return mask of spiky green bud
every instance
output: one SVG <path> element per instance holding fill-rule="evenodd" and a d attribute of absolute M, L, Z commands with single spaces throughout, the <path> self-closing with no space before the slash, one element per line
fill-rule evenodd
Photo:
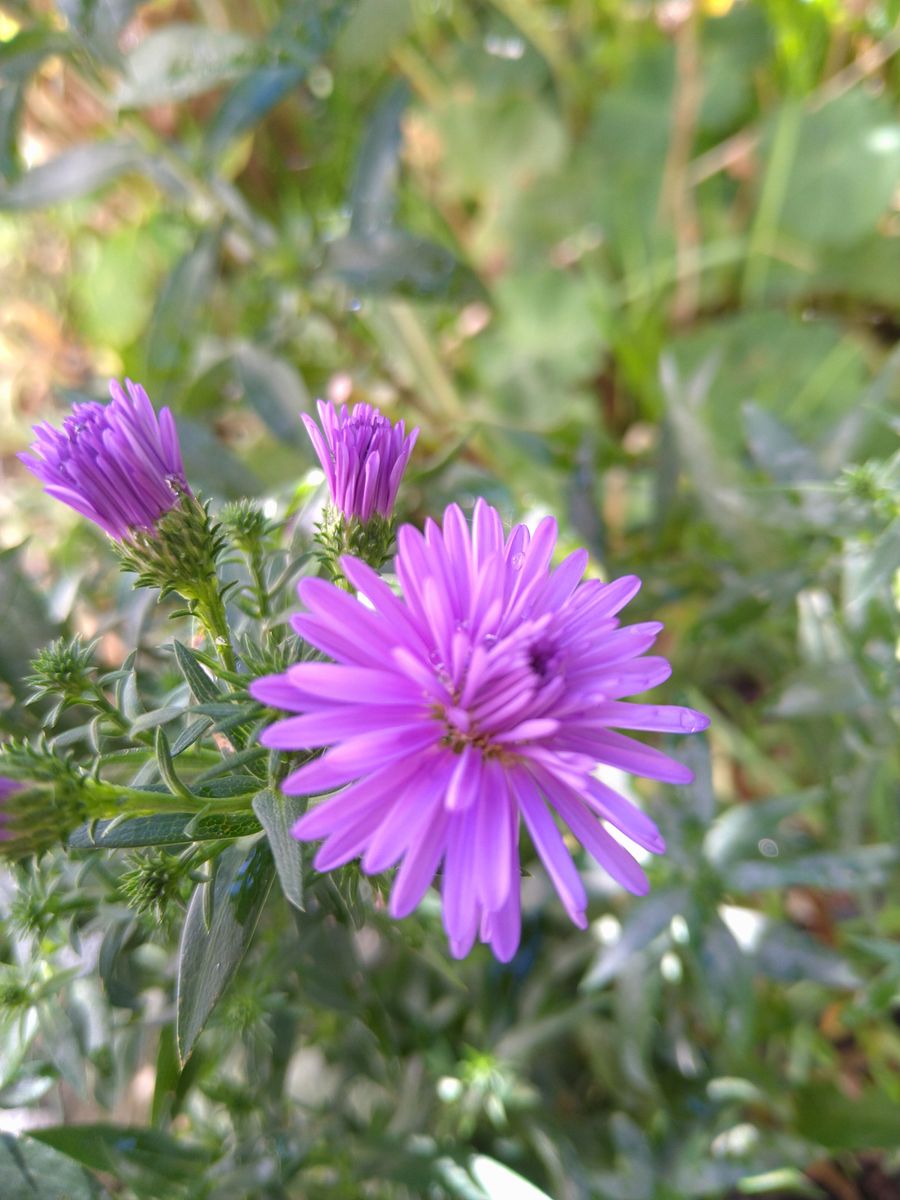
<path fill-rule="evenodd" d="M 31 663 L 31 674 L 24 680 L 34 689 L 30 701 L 48 697 L 60 701 L 65 705 L 75 704 L 91 694 L 93 687 L 93 651 L 95 643 L 85 645 L 79 635 L 71 638 L 60 637 L 39 651 Z"/>
<path fill-rule="evenodd" d="M 119 889 L 127 904 L 139 914 L 152 913 L 158 922 L 162 923 L 171 904 L 183 902 L 182 885 L 185 878 L 185 866 L 179 859 L 160 850 L 152 850 L 145 854 L 132 854 L 128 859 L 131 868 L 122 875 L 119 881 Z"/>
<path fill-rule="evenodd" d="M 340 557 L 346 553 L 359 558 L 378 571 L 391 555 L 395 538 L 396 522 L 393 517 L 386 518 L 375 512 L 365 523 L 355 518 L 346 518 L 335 506 L 328 504 L 316 529 L 315 538 L 319 560 L 332 580 L 339 583 L 344 579 L 340 564 Z"/>
<path fill-rule="evenodd" d="M 221 510 L 218 518 L 222 527 L 236 548 L 246 554 L 251 555 L 260 551 L 270 542 L 278 527 L 276 523 L 267 518 L 258 502 L 246 499 L 240 499 L 226 504 Z"/>

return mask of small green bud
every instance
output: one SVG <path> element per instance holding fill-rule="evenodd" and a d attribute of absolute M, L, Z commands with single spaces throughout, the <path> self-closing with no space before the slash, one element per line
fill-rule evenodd
<path fill-rule="evenodd" d="M 33 747 L 26 743 L 14 742 L 0 748 L 0 855 L 15 861 L 39 855 L 56 845 L 64 844 L 70 833 L 87 821 L 117 813 L 119 789 L 96 779 L 46 747 Z"/>
<path fill-rule="evenodd" d="M 179 858 L 158 850 L 152 850 L 146 854 L 134 854 L 129 856 L 130 869 L 123 874 L 119 881 L 119 889 L 127 904 L 139 914 L 152 913 L 158 922 L 162 922 L 172 904 L 181 904 L 183 900 L 182 887 L 187 869 Z"/>
<path fill-rule="evenodd" d="M 188 600 L 205 601 L 213 588 L 217 588 L 216 563 L 226 543 L 220 528 L 210 517 L 208 507 L 189 492 L 181 491 L 178 502 L 158 520 L 154 531 L 135 529 L 128 540 L 113 545 L 123 570 L 133 571 L 138 577 L 136 586 L 160 588 L 162 598 L 175 592 Z"/>
<path fill-rule="evenodd" d="M 93 684 L 93 655 L 94 643 L 85 646 L 79 636 L 69 638 L 60 637 L 39 651 L 31 663 L 31 673 L 25 680 L 34 690 L 31 701 L 51 696 L 67 705 L 78 703 L 92 692 Z"/>
<path fill-rule="evenodd" d="M 259 504 L 251 500 L 243 499 L 227 503 L 221 510 L 218 518 L 222 527 L 236 548 L 249 556 L 264 549 L 273 537 L 278 527 L 276 523 L 267 518 Z"/>
<path fill-rule="evenodd" d="M 394 545 L 396 523 L 393 517 L 387 518 L 375 513 L 364 523 L 354 517 L 347 519 L 335 506 L 328 504 L 325 508 L 322 518 L 316 528 L 315 540 L 319 559 L 331 579 L 340 584 L 344 578 L 339 559 L 342 555 L 349 554 L 364 561 L 378 571 L 391 555 Z"/>

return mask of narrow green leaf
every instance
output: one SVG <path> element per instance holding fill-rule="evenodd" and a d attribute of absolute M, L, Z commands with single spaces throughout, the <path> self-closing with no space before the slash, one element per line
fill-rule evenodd
<path fill-rule="evenodd" d="M 168 741 L 163 728 L 159 726 L 156 732 L 155 744 L 156 760 L 160 775 L 172 794 L 181 798 L 189 803 L 194 800 L 194 794 L 179 778 L 175 770 Z"/>
<path fill-rule="evenodd" d="M 173 643 L 176 660 L 179 668 L 192 693 L 199 703 L 218 701 L 222 694 L 221 690 L 189 648 L 175 639 Z"/>
<path fill-rule="evenodd" d="M 275 873 L 272 853 L 267 841 L 262 839 L 249 848 L 236 846 L 226 849 L 220 857 L 213 890 L 210 926 L 208 932 L 203 918 L 202 886 L 196 890 L 190 903 L 182 935 L 179 959 L 177 993 L 177 1046 L 182 1064 L 188 1058 L 209 1017 L 247 951 Z"/>
<path fill-rule="evenodd" d="M 309 410 L 311 402 L 306 386 L 298 370 L 285 359 L 248 342 L 239 344 L 232 357 L 236 378 L 244 398 L 256 411 L 278 440 L 299 448 L 305 448 L 309 445 L 300 423 L 300 413 Z"/>
<path fill-rule="evenodd" d="M 44 207 L 89 194 L 126 172 L 146 168 L 146 156 L 133 143 L 111 140 L 86 143 L 65 152 L 23 174 L 10 186 L 0 191 L 0 211 L 16 211 Z"/>
<path fill-rule="evenodd" d="M 786 818 L 821 801 L 825 792 L 819 786 L 795 793 L 749 803 L 737 804 L 725 810 L 708 829 L 703 842 L 705 856 L 716 866 L 721 867 L 741 856 L 756 851 L 761 839 L 778 837 L 780 823 Z"/>
<path fill-rule="evenodd" d="M 290 65 L 259 68 L 238 82 L 226 97 L 209 128 L 206 144 L 207 151 L 213 157 L 222 152 L 234 138 L 251 129 L 293 88 L 299 84 L 306 74 L 306 69 L 300 66 Z"/>
<path fill-rule="evenodd" d="M 258 51 L 251 40 L 236 32 L 215 30 L 205 25 L 175 22 L 154 30 L 147 35 L 125 60 L 125 74 L 115 98 L 120 108 L 134 108 L 182 100 L 208 91 L 243 74 L 253 66 Z"/>
<path fill-rule="evenodd" d="M 728 874 L 729 887 L 736 892 L 747 892 L 792 886 L 806 886 L 851 891 L 858 889 L 883 885 L 889 877 L 890 869 L 898 860 L 900 849 L 888 844 L 861 847 L 843 852 L 821 852 L 790 859 L 762 859 L 758 861 L 744 861 L 730 866 Z"/>
<path fill-rule="evenodd" d="M 179 261 L 168 277 L 160 293 L 145 341 L 147 366 L 153 375 L 167 380 L 179 369 L 190 348 L 197 317 L 209 296 L 216 267 L 219 247 L 219 230 L 207 227 L 200 235 L 195 244 Z M 182 444 L 187 458 L 189 449 Z M 180 422 L 179 432 L 183 433 Z"/>
<path fill-rule="evenodd" d="M 120 671 L 116 673 L 115 700 L 115 706 L 125 717 L 132 721 L 137 719 L 143 711 L 138 692 L 134 665 L 137 654 L 136 650 L 131 652 L 123 663 Z"/>
<path fill-rule="evenodd" d="M 684 911 L 690 902 L 687 890 L 683 888 L 664 888 L 635 903 L 624 923 L 618 940 L 601 951 L 588 970 L 581 984 L 581 990 L 588 991 L 600 988 L 617 976 L 632 956 L 643 949 L 668 927 L 673 916 Z"/>
<path fill-rule="evenodd" d="M 372 115 L 357 162 L 355 178 L 351 198 L 351 231 L 365 240 L 392 225 L 396 204 L 396 192 L 399 170 L 399 157 L 402 140 L 401 120 L 410 98 L 410 90 L 404 82 L 393 86 Z"/>
<path fill-rule="evenodd" d="M 269 790 L 263 790 L 253 799 L 253 809 L 261 824 L 269 841 L 282 890 L 289 902 L 302 912 L 304 884 L 302 846 L 291 834 L 292 825 L 306 812 L 307 798 L 287 797 Z"/>
<path fill-rule="evenodd" d="M 327 267 L 355 290 L 374 294 L 389 293 L 413 297 L 434 296 L 472 299 L 481 295 L 482 287 L 476 276 L 448 250 L 434 242 L 396 229 L 382 229 L 365 237 L 352 233 L 329 244 L 327 248 Z"/>
<path fill-rule="evenodd" d="M 245 837 L 259 832 L 260 826 L 255 816 L 249 813 L 221 814 L 208 814 L 199 818 L 193 813 L 175 814 L 166 813 L 120 821 L 101 821 L 96 823 L 92 833 L 90 824 L 83 825 L 69 836 L 68 844 L 71 849 L 116 849 L 168 845 L 182 845 L 192 841 L 210 841 Z M 190 836 L 185 830 L 190 825 Z"/>
<path fill-rule="evenodd" d="M 551 1200 L 547 1194 L 495 1159 L 484 1155 L 475 1155 L 470 1162 L 471 1173 L 483 1190 L 488 1200 Z"/>
<path fill-rule="evenodd" d="M 136 1127 L 110 1125 L 98 1123 L 47 1127 L 34 1131 L 32 1137 L 94 1170 L 117 1172 L 120 1161 L 124 1160 L 163 1179 L 175 1181 L 198 1175 L 206 1170 L 213 1157 L 205 1147 L 180 1141 L 158 1130 Z"/>
<path fill-rule="evenodd" d="M 138 717 L 132 724 L 130 732 L 134 734 L 140 733 L 174 721 L 183 715 L 185 710 L 183 705 L 169 705 L 145 712 Z"/>
<path fill-rule="evenodd" d="M 57 0 L 60 11 L 64 14 L 69 25 L 85 42 L 92 53 L 98 57 L 114 61 L 118 58 L 117 36 L 138 5 L 139 0 Z"/>
<path fill-rule="evenodd" d="M 96 1200 L 102 1194 L 80 1165 L 61 1153 L 29 1136 L 16 1137 L 5 1133 L 0 1135 L 0 1195 L 6 1200 Z"/>
<path fill-rule="evenodd" d="M 181 732 L 171 748 L 172 756 L 176 757 L 200 739 L 212 723 L 207 719 L 200 719 L 191 723 Z"/>

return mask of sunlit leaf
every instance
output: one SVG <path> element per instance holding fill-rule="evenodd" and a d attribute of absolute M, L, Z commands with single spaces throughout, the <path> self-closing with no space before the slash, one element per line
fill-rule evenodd
<path fill-rule="evenodd" d="M 124 61 L 124 77 L 116 94 L 116 100 L 120 108 L 134 108 L 182 100 L 208 91 L 243 74 L 256 64 L 257 50 L 250 39 L 234 31 L 215 30 L 207 26 L 175 22 L 151 31 Z"/>

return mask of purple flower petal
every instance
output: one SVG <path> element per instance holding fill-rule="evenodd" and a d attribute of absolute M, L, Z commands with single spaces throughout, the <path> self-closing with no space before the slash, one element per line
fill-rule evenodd
<path fill-rule="evenodd" d="M 144 389 L 128 380 L 125 391 L 115 380 L 110 382 L 111 403 L 90 402 L 74 404 L 71 416 L 66 417 L 60 430 L 45 423 L 34 428 L 36 439 L 31 448 L 33 453 L 19 456 L 28 469 L 44 483 L 47 492 L 98 524 L 109 535 L 121 541 L 137 530 L 153 533 L 160 518 L 178 502 L 179 494 L 190 492 L 184 471 L 174 420 L 167 408 L 157 416 Z"/>
<path fill-rule="evenodd" d="M 615 731 L 632 728 L 686 734 L 706 727 L 706 718 L 692 709 L 619 702 L 667 678 L 671 668 L 665 658 L 646 654 L 663 627 L 656 621 L 620 627 L 618 614 L 640 585 L 633 575 L 606 584 L 582 578 L 588 558 L 578 551 L 551 570 L 557 527 L 547 518 L 533 535 L 522 525 L 505 536 L 498 512 L 479 500 L 469 529 L 457 505 L 447 508 L 442 526 L 429 519 L 422 534 L 409 526 L 399 530 L 395 569 L 403 594 L 397 595 L 366 564 L 344 558 L 345 575 L 367 602 L 321 580 L 305 580 L 299 591 L 309 612 L 292 620 L 298 632 L 337 663 L 306 662 L 252 684 L 253 695 L 292 714 L 270 726 L 262 742 L 289 751 L 325 746 L 325 755 L 296 769 L 282 784 L 287 794 L 308 794 L 342 788 L 298 821 L 293 833 L 302 840 L 326 839 L 315 861 L 326 870 L 360 856 L 366 872 L 382 872 L 399 862 L 388 911 L 400 918 L 415 909 L 442 863 L 443 922 L 453 955 L 465 955 L 479 936 L 503 962 L 515 955 L 521 933 L 518 832 L 520 816 L 571 920 L 584 928 L 588 896 L 551 810 L 616 881 L 638 895 L 649 887 L 645 874 L 604 822 L 655 854 L 665 850 L 659 831 L 643 811 L 592 776 L 600 762 L 672 784 L 690 780 L 689 770 L 662 752 Z M 348 432 L 345 420 L 323 405 L 321 442 L 334 469 L 335 495 L 365 511 L 380 502 L 387 451 L 381 445 L 361 456 L 365 431 Z M 401 429 L 391 446 L 403 446 Z"/>
<path fill-rule="evenodd" d="M 375 512 L 385 519 L 390 518 L 402 474 L 418 435 L 418 428 L 406 436 L 402 421 L 396 427 L 374 407 L 366 404 L 357 404 L 350 412 L 344 404 L 338 415 L 332 405 L 319 400 L 317 405 L 324 437 L 311 417 L 303 413 L 302 419 L 323 469 L 334 503 L 346 520 L 356 519 L 366 524 Z"/>

